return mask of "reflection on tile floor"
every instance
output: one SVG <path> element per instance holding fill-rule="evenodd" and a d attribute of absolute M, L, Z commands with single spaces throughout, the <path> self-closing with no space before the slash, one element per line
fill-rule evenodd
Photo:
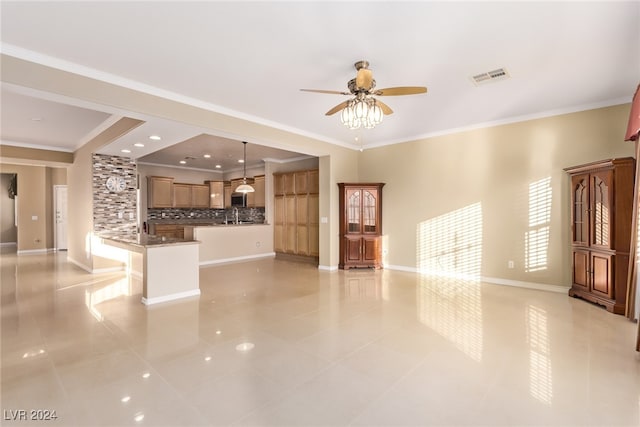
<path fill-rule="evenodd" d="M 141 283 L 120 273 L 91 275 L 66 262 L 65 253 L 17 256 L 5 251 L 2 255 L 1 297 L 2 321 L 2 425 L 118 426 L 123 425 L 556 425 L 640 425 L 640 356 L 634 350 L 635 325 L 594 305 L 561 294 L 437 278 L 396 271 L 321 271 L 313 266 L 270 259 L 200 269 L 201 297 L 148 307 L 141 304 Z M 32 419 L 49 415 L 54 411 L 57 419 L 45 422 Z"/>

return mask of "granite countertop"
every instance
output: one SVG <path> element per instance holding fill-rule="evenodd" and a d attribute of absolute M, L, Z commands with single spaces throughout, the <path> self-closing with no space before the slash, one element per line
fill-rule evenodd
<path fill-rule="evenodd" d="M 199 244 L 199 241 L 190 239 L 172 238 L 146 234 L 139 234 L 123 236 L 104 234 L 100 236 L 108 244 L 116 243 L 114 246 L 124 247 L 125 249 L 129 249 L 128 247 L 142 248 L 168 246 L 171 245 Z"/>

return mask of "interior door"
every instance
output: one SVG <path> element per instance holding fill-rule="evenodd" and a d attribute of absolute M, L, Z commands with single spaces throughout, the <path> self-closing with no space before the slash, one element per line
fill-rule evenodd
<path fill-rule="evenodd" d="M 67 228 L 68 224 L 67 213 L 67 185 L 54 185 L 54 221 L 55 225 L 54 232 L 54 245 L 56 250 L 67 250 Z"/>

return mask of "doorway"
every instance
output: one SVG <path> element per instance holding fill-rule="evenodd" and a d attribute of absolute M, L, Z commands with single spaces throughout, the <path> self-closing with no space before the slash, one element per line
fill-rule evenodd
<path fill-rule="evenodd" d="M 53 185 L 54 195 L 54 249 L 59 251 L 62 250 L 67 250 L 67 185 Z"/>
<path fill-rule="evenodd" d="M 1 173 L 0 178 L 0 246 L 11 246 L 15 248 L 17 244 L 17 223 L 16 218 L 17 198 L 17 175 L 10 173 Z"/>

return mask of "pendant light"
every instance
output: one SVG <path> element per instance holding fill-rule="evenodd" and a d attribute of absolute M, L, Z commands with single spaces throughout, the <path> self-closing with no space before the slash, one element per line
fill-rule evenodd
<path fill-rule="evenodd" d="M 247 142 L 243 141 L 244 146 L 244 150 L 243 167 L 244 165 L 243 183 L 239 186 L 237 187 L 235 191 L 237 192 L 244 193 L 248 193 L 253 192 L 255 191 L 253 187 L 247 184 L 246 171 L 246 146 Z"/>

